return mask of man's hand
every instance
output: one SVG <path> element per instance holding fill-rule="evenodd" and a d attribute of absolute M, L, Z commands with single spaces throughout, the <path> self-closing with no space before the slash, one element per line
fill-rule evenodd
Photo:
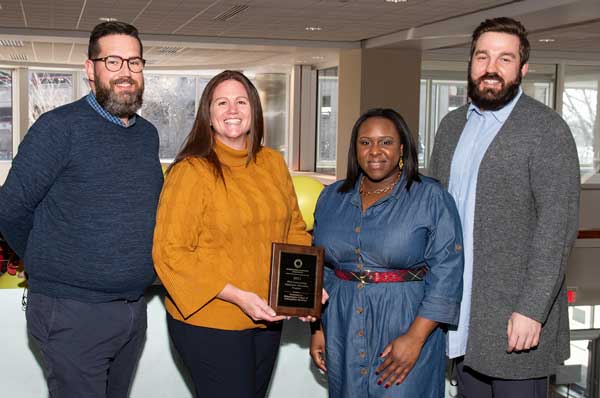
<path fill-rule="evenodd" d="M 515 352 L 532 349 L 538 345 L 541 331 L 541 323 L 537 321 L 516 312 L 513 312 L 508 322 L 507 331 L 508 343 L 507 352 Z"/>

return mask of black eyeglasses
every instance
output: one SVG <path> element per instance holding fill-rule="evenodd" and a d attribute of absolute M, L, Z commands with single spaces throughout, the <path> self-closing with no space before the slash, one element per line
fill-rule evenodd
<path fill-rule="evenodd" d="M 100 61 L 104 62 L 106 69 L 112 72 L 116 72 L 120 71 L 122 67 L 124 62 L 127 62 L 128 67 L 131 72 L 137 73 L 142 72 L 146 62 L 147 61 L 140 57 L 134 57 L 127 59 L 114 55 L 110 55 L 105 57 L 90 59 L 95 62 Z"/>

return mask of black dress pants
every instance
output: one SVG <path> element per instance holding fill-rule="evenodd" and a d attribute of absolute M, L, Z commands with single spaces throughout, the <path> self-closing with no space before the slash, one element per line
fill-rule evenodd
<path fill-rule="evenodd" d="M 463 357 L 456 359 L 456 377 L 458 384 L 458 398 L 547 398 L 548 390 L 548 377 L 517 380 L 492 378 L 477 372 L 468 367 L 464 366 Z"/>
<path fill-rule="evenodd" d="M 26 314 L 30 340 L 39 349 L 48 386 L 50 398 L 127 398 L 129 394 L 130 384 L 145 342 L 147 319 L 145 297 L 133 301 L 119 300 L 103 303 L 90 303 L 52 297 L 41 294 L 29 292 Z"/>
<path fill-rule="evenodd" d="M 169 333 L 174 345 L 191 375 L 195 388 L 195 397 L 200 398 L 263 398 L 266 394 L 278 352 L 281 334 L 281 323 L 269 329 L 253 329 L 238 331 L 233 331 L 200 327 L 175 320 L 167 313 L 167 320 Z"/>

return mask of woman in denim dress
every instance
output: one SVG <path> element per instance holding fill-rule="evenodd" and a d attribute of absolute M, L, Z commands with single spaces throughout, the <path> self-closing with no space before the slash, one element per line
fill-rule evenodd
<path fill-rule="evenodd" d="M 444 328 L 458 322 L 462 284 L 463 261 L 461 224 L 452 197 L 433 179 L 419 175 L 416 148 L 408 127 L 400 115 L 391 109 L 373 109 L 361 116 L 353 128 L 348 160 L 347 179 L 332 184 L 322 192 L 315 211 L 314 244 L 325 248 L 325 266 L 324 288 L 329 296 L 322 317 L 322 329 L 312 334 L 311 355 L 317 366 L 327 372 L 330 398 L 368 398 L 444 398 L 445 343 Z"/>

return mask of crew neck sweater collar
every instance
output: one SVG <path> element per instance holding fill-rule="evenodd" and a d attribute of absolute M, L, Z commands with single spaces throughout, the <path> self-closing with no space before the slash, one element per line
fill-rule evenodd
<path fill-rule="evenodd" d="M 248 149 L 238 150 L 230 147 L 223 143 L 219 140 L 215 138 L 215 150 L 218 156 L 220 161 L 224 164 L 230 167 L 238 167 L 245 166 L 247 161 Z"/>

